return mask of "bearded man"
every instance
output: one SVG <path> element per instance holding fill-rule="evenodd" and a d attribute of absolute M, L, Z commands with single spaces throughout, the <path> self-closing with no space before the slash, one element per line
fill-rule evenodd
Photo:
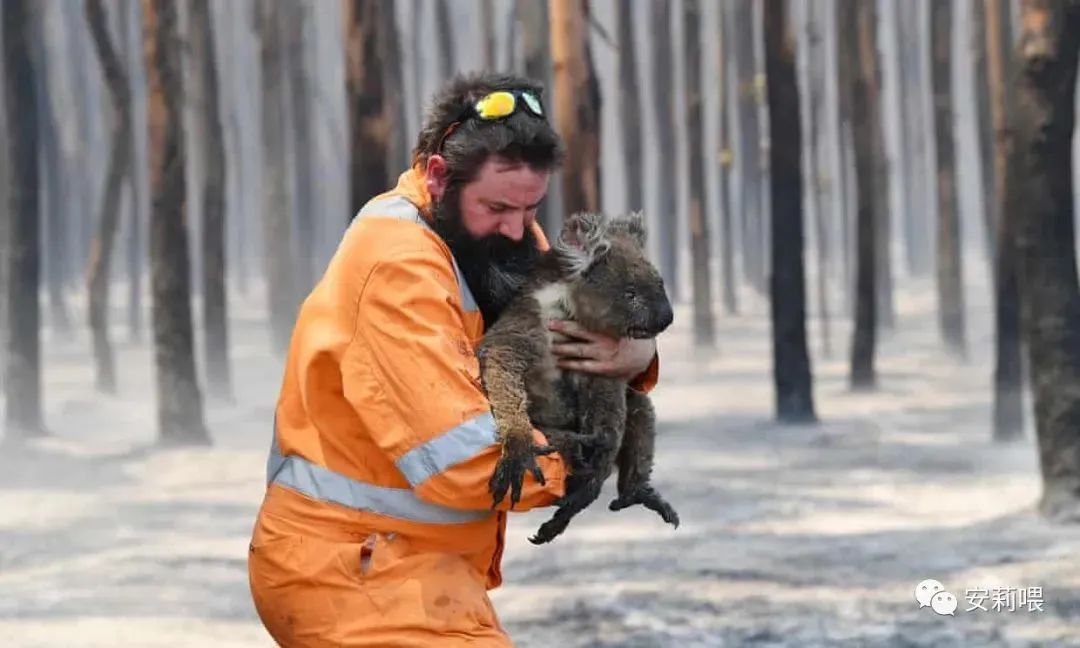
<path fill-rule="evenodd" d="M 485 329 L 514 295 L 547 240 L 534 219 L 563 152 L 560 140 L 545 116 L 538 84 L 513 76 L 488 74 L 454 78 L 436 97 L 414 151 L 412 168 L 403 173 L 394 189 L 371 200 L 356 215 L 325 272 L 298 312 L 276 410 L 265 494 L 248 552 L 250 585 L 258 615 L 274 639 L 283 646 L 511 646 L 486 593 L 499 584 L 509 497 L 493 510 L 489 482 L 500 455 L 496 428 L 480 380 L 475 349 Z M 551 325 L 571 340 L 554 348 L 564 368 L 634 379 L 635 388 L 649 390 L 656 381 L 657 365 L 654 340 L 613 340 L 584 331 L 567 321 Z M 568 467 L 557 453 L 537 457 L 545 478 L 542 483 L 527 475 L 516 510 L 552 505 L 564 492 Z"/>

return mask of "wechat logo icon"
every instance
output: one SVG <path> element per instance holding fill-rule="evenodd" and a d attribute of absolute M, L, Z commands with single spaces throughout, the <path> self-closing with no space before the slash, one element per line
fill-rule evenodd
<path fill-rule="evenodd" d="M 920 608 L 929 607 L 939 615 L 950 615 L 955 616 L 955 611 L 957 607 L 957 601 L 954 595 L 946 591 L 942 583 L 933 579 L 927 579 L 917 584 L 913 593 Z"/>

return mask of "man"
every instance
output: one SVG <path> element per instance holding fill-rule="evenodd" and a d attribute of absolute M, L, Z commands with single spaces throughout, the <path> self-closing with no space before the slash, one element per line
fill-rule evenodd
<path fill-rule="evenodd" d="M 301 307 L 290 346 L 276 416 L 266 495 L 255 526 L 249 554 L 250 583 L 258 614 L 275 640 L 285 646 L 510 646 L 485 591 L 498 586 L 509 497 L 494 511 L 488 483 L 500 454 L 496 431 L 481 385 L 475 350 L 485 327 L 512 296 L 533 259 L 548 243 L 534 220 L 562 147 L 539 102 L 539 87 L 524 79 L 500 74 L 455 78 L 436 99 L 414 151 L 414 166 L 400 176 L 397 188 L 370 201 L 355 217 L 325 273 Z M 655 383 L 657 367 L 653 340 L 611 340 L 578 329 L 571 323 L 552 324 L 573 340 L 557 347 L 565 368 L 635 378 L 635 387 L 648 390 Z M 527 475 L 517 509 L 547 506 L 563 495 L 568 468 L 558 454 L 537 457 L 545 477 L 542 484 Z"/>

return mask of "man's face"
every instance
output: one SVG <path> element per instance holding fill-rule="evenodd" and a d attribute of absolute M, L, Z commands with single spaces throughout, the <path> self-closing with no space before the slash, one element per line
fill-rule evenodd
<path fill-rule="evenodd" d="M 521 241 L 525 231 L 535 221 L 537 210 L 547 191 L 549 177 L 547 172 L 534 170 L 521 163 L 514 163 L 498 158 L 492 158 L 482 165 L 475 179 L 463 187 L 460 198 L 461 225 L 476 239 L 498 234 L 513 241 Z"/>
<path fill-rule="evenodd" d="M 513 165 L 499 160 L 489 160 L 481 169 L 475 180 L 465 185 L 431 192 L 436 201 L 433 226 L 450 248 L 479 306 L 486 324 L 493 323 L 501 311 L 517 293 L 539 256 L 536 239 L 531 230 L 538 206 L 546 191 L 548 181 L 547 172 L 536 172 L 523 165 Z"/>

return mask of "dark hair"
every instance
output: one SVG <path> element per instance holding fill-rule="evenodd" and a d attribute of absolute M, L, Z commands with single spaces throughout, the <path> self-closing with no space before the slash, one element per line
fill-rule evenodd
<path fill-rule="evenodd" d="M 547 118 L 540 118 L 521 108 L 508 117 L 490 121 L 468 116 L 456 126 L 450 135 L 443 139 L 448 128 L 462 117 L 475 102 L 488 93 L 499 90 L 527 90 L 542 98 L 543 86 L 529 79 L 509 74 L 476 73 L 455 76 L 437 93 L 427 113 L 413 153 L 413 163 L 425 164 L 442 141 L 441 155 L 446 159 L 450 183 L 471 182 L 480 167 L 493 155 L 524 163 L 535 170 L 552 170 L 562 162 L 563 150 L 560 138 Z"/>

